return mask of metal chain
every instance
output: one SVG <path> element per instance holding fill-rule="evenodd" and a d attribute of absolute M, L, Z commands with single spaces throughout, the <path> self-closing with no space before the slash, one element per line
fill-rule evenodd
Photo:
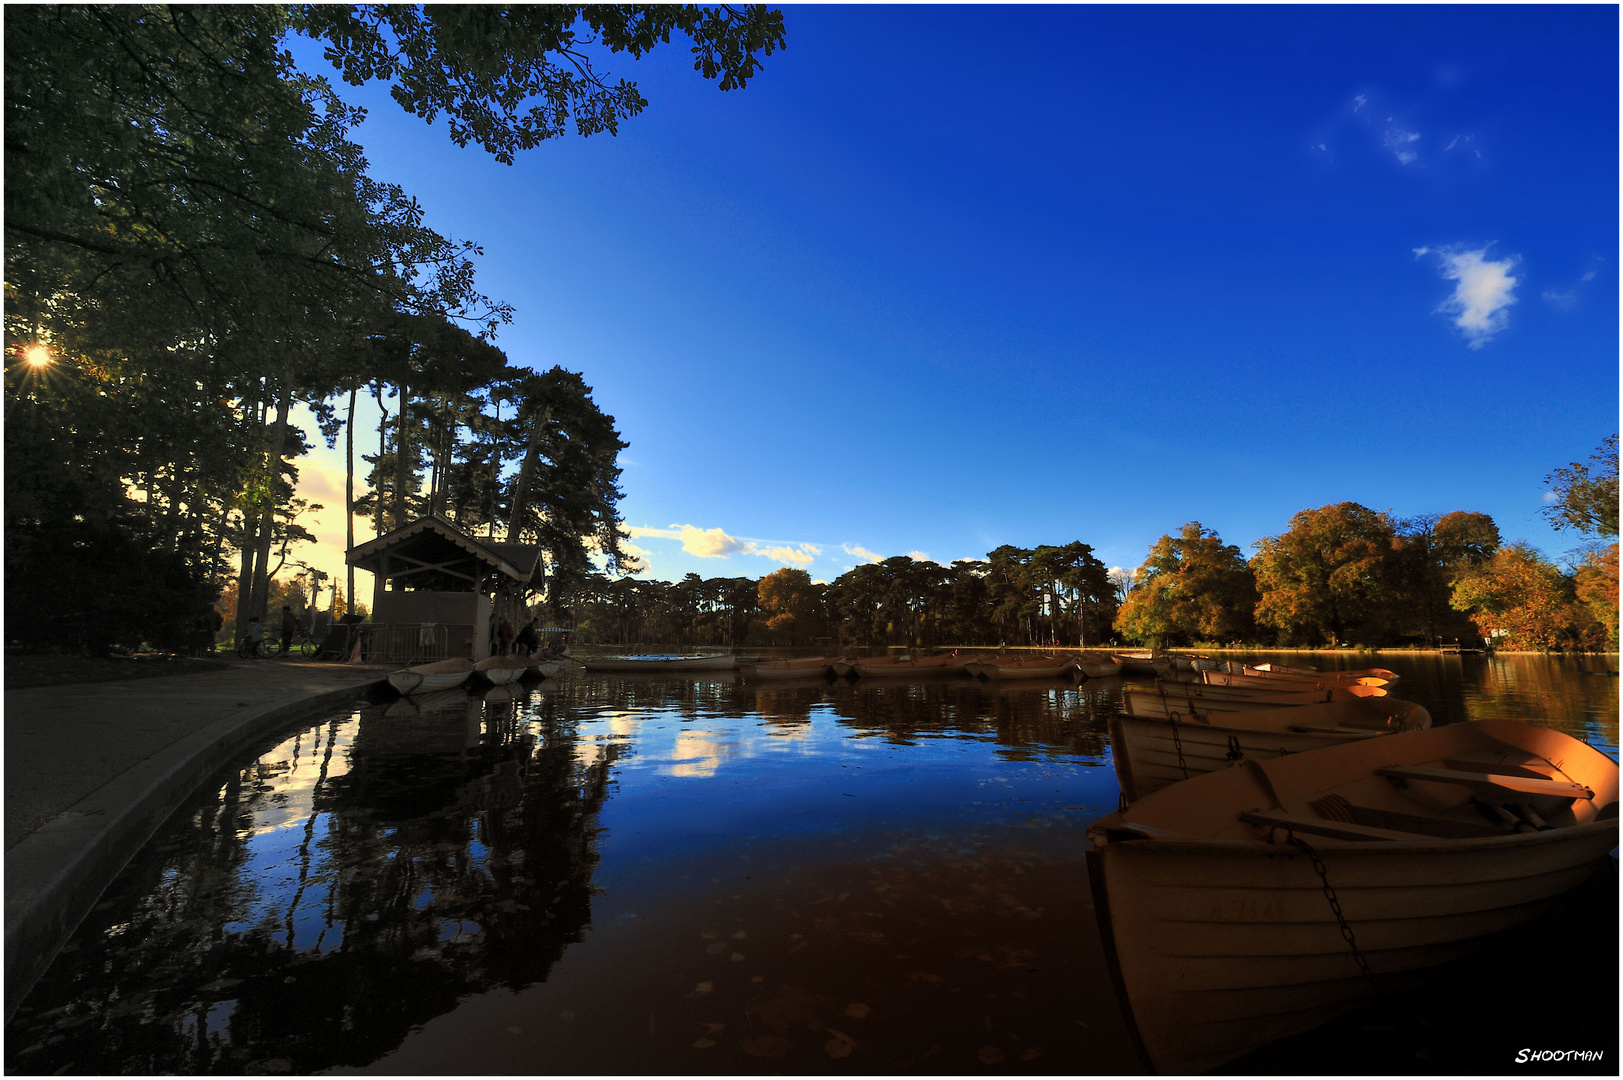
<path fill-rule="evenodd" d="M 1177 715 L 1170 707 L 1167 701 L 1164 681 L 1157 679 L 1157 685 L 1164 711 L 1171 724 L 1172 732 L 1177 758 L 1177 762 L 1184 779 L 1188 779 L 1190 775 L 1185 759 L 1182 746 Z"/>
<path fill-rule="evenodd" d="M 1287 842 L 1299 847 L 1307 854 L 1322 885 L 1322 891 L 1337 921 L 1341 935 L 1350 947 L 1354 959 L 1360 971 L 1368 977 L 1378 996 L 1382 992 L 1382 987 L 1356 942 L 1355 935 L 1341 908 L 1337 894 L 1329 882 L 1324 864 L 1315 849 L 1295 834 L 1287 825 L 1285 829 Z"/>
<path fill-rule="evenodd" d="M 1182 771 L 1184 779 L 1188 779 L 1190 774 L 1186 764 L 1180 736 L 1179 725 L 1177 714 L 1169 710 L 1168 715 L 1171 724 L 1177 757 L 1178 766 Z"/>

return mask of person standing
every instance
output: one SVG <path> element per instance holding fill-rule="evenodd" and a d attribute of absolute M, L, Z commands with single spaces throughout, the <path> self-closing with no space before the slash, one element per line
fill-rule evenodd
<path fill-rule="evenodd" d="M 497 631 L 500 655 L 505 656 L 509 654 L 515 637 L 514 629 L 510 621 L 505 617 L 500 620 Z"/>
<path fill-rule="evenodd" d="M 281 634 L 280 653 L 285 655 L 288 651 L 294 635 L 298 628 L 298 621 L 296 616 L 292 613 L 289 605 L 283 605 L 281 619 Z"/>

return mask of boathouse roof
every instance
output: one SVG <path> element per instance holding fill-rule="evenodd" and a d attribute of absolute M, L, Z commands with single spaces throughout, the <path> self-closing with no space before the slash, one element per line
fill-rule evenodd
<path fill-rule="evenodd" d="M 481 576 L 491 570 L 523 586 L 531 583 L 541 565 L 541 549 L 538 545 L 503 542 L 475 537 L 438 514 L 419 518 L 347 551 L 346 562 L 392 580 L 420 577 L 410 585 L 420 588 L 449 584 L 444 578 L 455 579 L 463 590 L 472 590 Z"/>

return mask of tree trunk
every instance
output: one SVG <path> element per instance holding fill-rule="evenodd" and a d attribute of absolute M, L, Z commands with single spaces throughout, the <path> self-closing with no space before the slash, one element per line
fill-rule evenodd
<path fill-rule="evenodd" d="M 242 508 L 242 535 L 240 545 L 241 561 L 237 584 L 236 609 L 234 623 L 234 641 L 240 641 L 246 630 L 249 617 L 249 599 L 258 564 L 257 525 L 256 506 L 245 504 Z M 250 425 L 261 427 L 264 423 L 265 404 L 262 397 L 253 406 L 252 414 L 248 419 Z"/>
<path fill-rule="evenodd" d="M 541 442 L 550 419 L 551 406 L 542 408 L 540 415 L 532 425 L 527 442 L 526 452 L 514 485 L 514 493 L 508 522 L 507 543 L 518 542 L 530 489 L 533 484 L 538 463 Z"/>
<path fill-rule="evenodd" d="M 279 468 L 285 448 L 291 400 L 291 387 L 283 390 L 279 403 L 268 463 L 269 473 L 264 504 L 261 512 L 257 539 L 258 563 L 254 573 L 250 612 L 262 613 L 268 599 L 268 584 L 270 575 L 266 573 L 272 540 L 273 522 L 276 505 L 275 491 L 279 476 Z"/>
<path fill-rule="evenodd" d="M 380 536 L 384 534 L 383 477 L 383 465 L 386 454 L 386 435 L 388 416 L 384 406 L 381 384 L 376 384 L 373 389 L 375 399 L 380 409 L 381 416 L 378 429 L 379 439 L 378 447 L 379 451 L 374 471 L 374 475 L 378 481 L 374 486 L 374 534 Z"/>
<path fill-rule="evenodd" d="M 409 411 L 407 407 L 409 387 L 404 381 L 398 388 L 395 449 L 396 457 L 396 479 L 394 495 L 394 526 L 399 529 L 407 520 L 407 484 L 410 471 L 408 467 L 408 450 L 410 442 L 407 420 Z"/>
<path fill-rule="evenodd" d="M 357 400 L 358 388 L 352 388 L 349 400 L 349 412 L 346 424 L 346 559 L 347 574 L 346 598 L 353 597 L 355 589 L 355 573 L 353 565 L 348 563 L 348 551 L 354 548 L 354 412 Z"/>

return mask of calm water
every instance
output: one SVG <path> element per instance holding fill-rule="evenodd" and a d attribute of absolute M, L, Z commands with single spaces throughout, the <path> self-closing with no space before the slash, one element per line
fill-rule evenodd
<path fill-rule="evenodd" d="M 999 686 L 943 677 L 918 686 L 594 675 L 541 683 L 512 697 L 455 691 L 423 701 L 370 705 L 291 731 L 182 809 L 115 883 L 6 1030 L 8 1073 L 97 1073 L 1118 1073 L 1139 1071 L 1105 971 L 1082 857 L 1086 824 L 1117 806 L 1104 720 L 1119 707 L 1122 679 Z M 1496 714 L 1544 721 L 1617 755 L 1617 681 L 1547 657 L 1379 659 L 1441 723 Z M 1312 1045 L 1252 1061 L 1255 1071 L 1339 1072 L 1322 1058 L 1327 1037 L 1374 1058 L 1356 1071 L 1450 1071 L 1446 1053 L 1355 1019 Z M 1318 666 L 1366 666 L 1319 657 Z"/>

